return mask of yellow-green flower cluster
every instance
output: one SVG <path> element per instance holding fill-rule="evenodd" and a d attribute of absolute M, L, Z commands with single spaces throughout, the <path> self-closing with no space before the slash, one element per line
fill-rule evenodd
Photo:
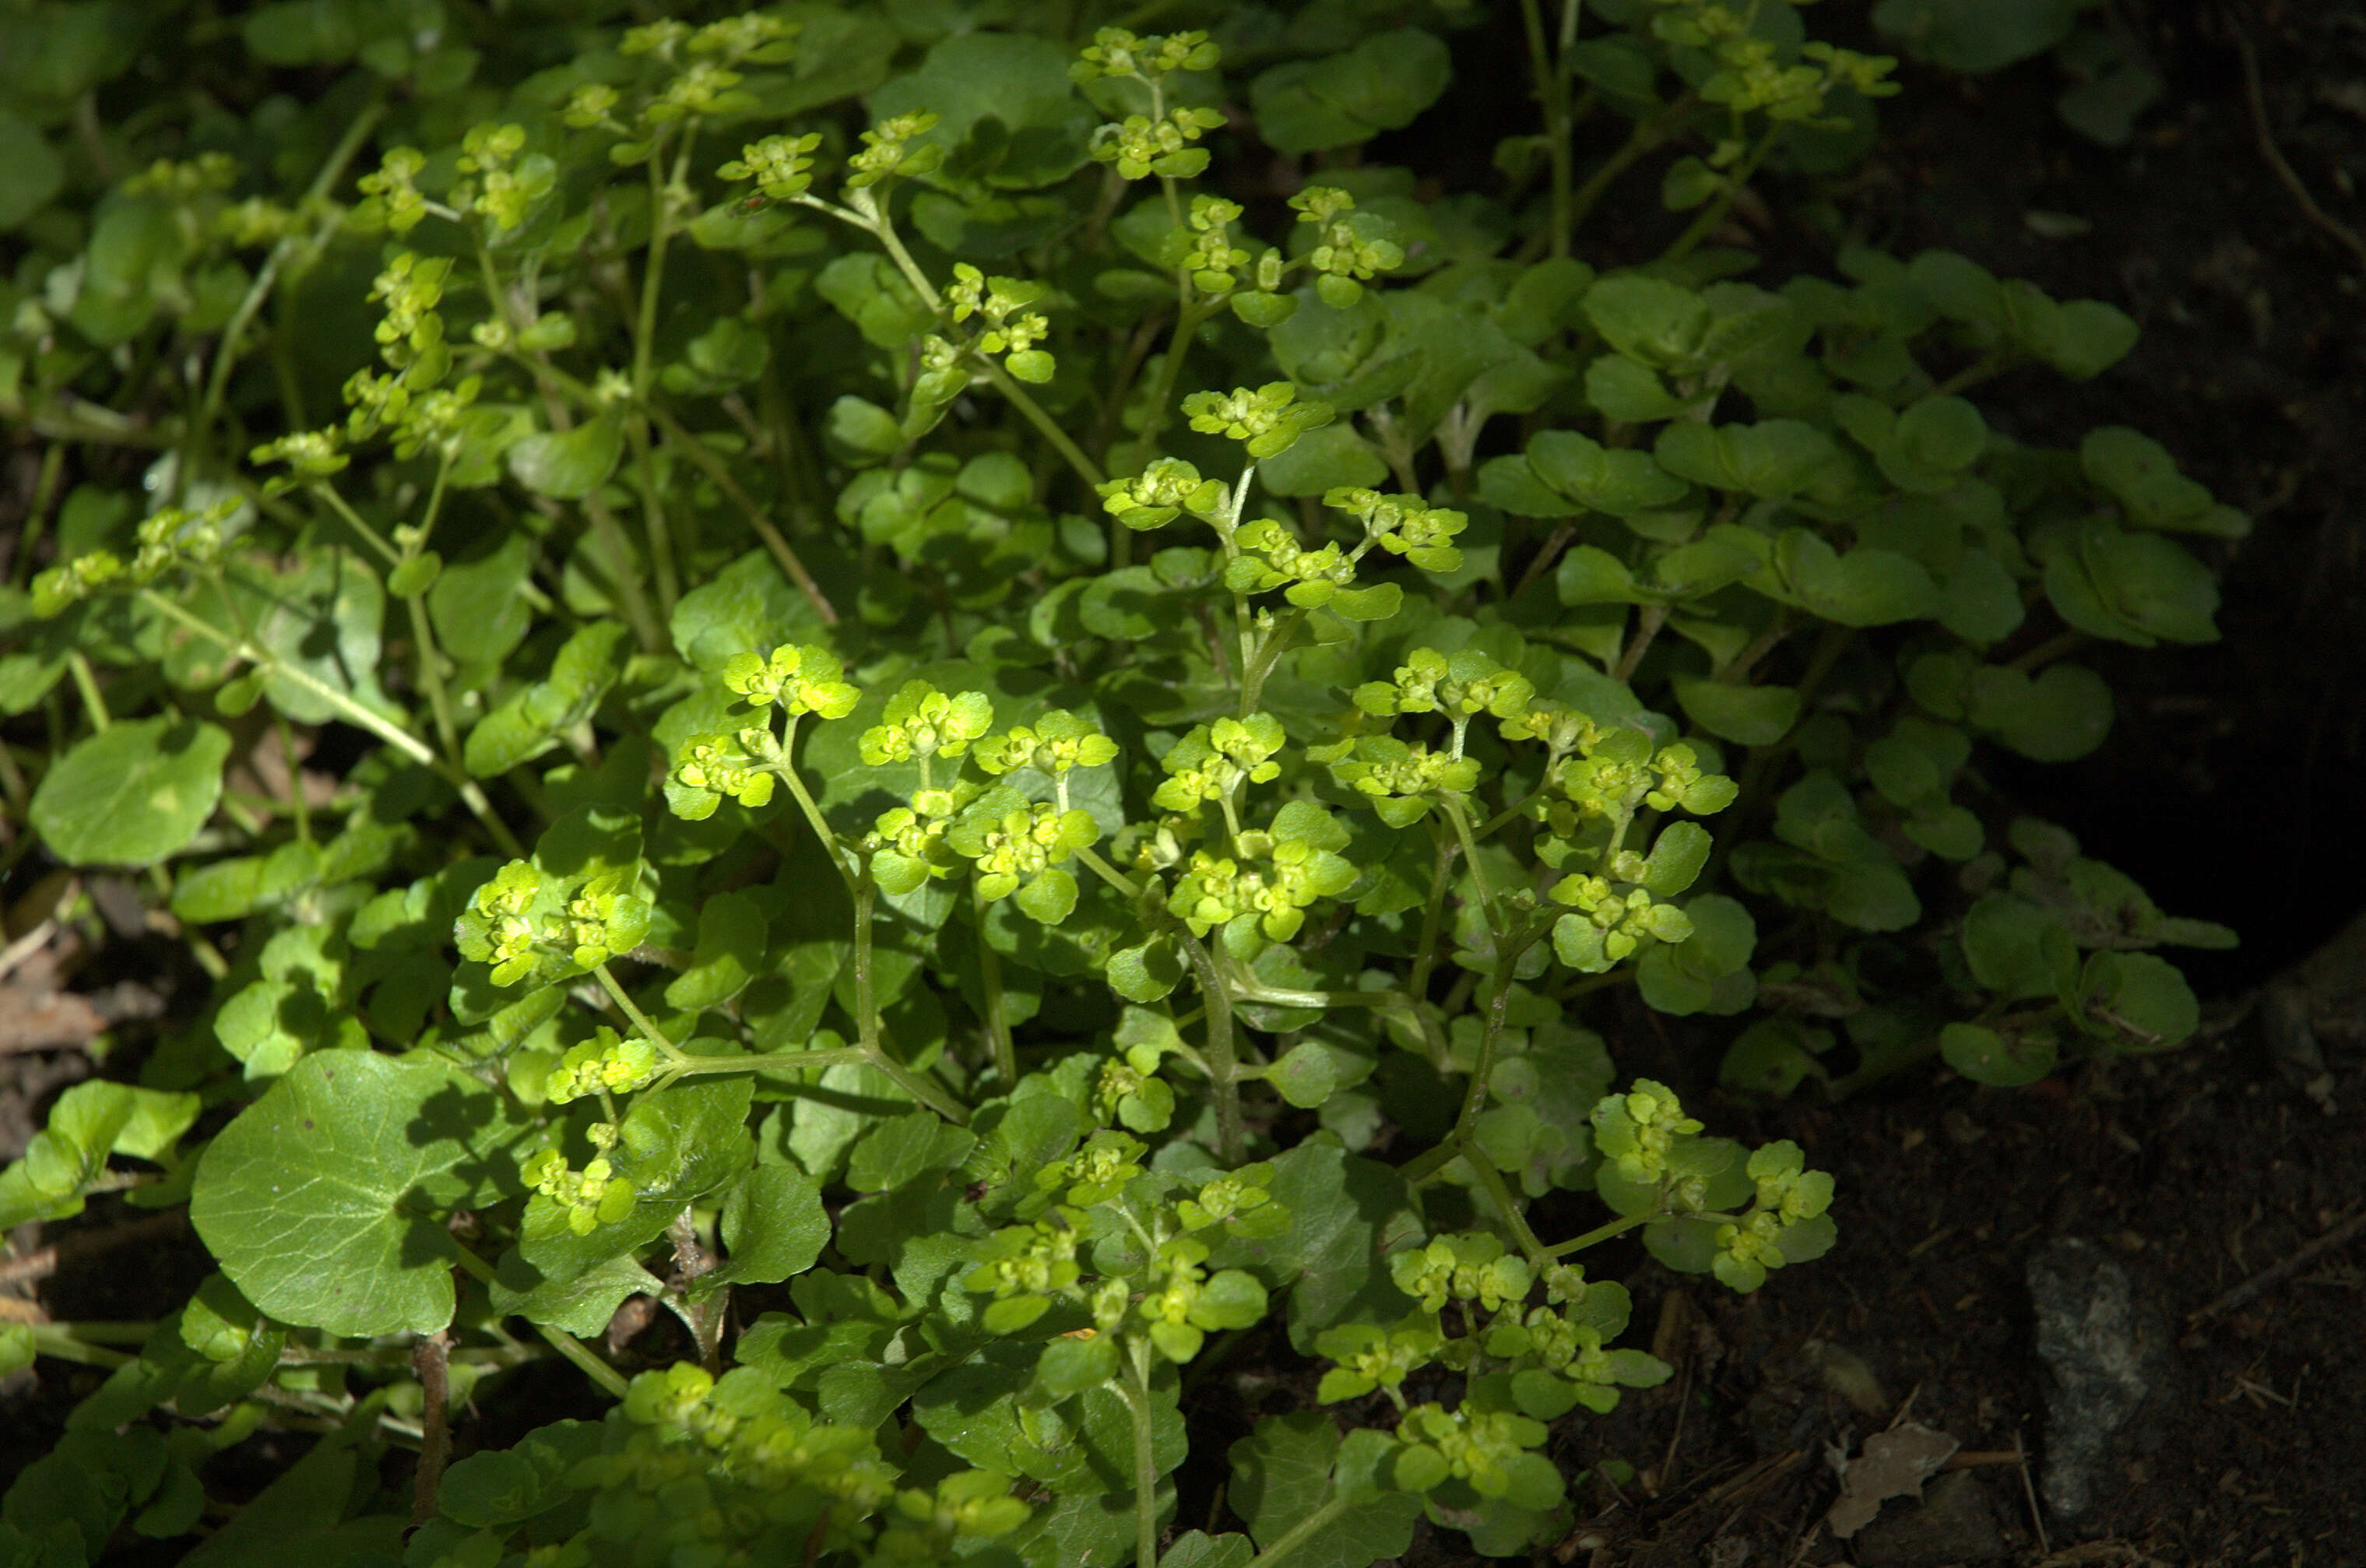
<path fill-rule="evenodd" d="M 1204 171 L 1211 158 L 1206 149 L 1194 145 L 1207 131 L 1225 123 L 1222 111 L 1208 107 L 1176 107 L 1156 119 L 1136 113 L 1119 122 L 1104 124 L 1096 132 L 1090 143 L 1091 155 L 1098 161 L 1112 164 L 1122 178 L 1134 181 L 1155 175 L 1164 178 L 1193 177 Z"/>
<path fill-rule="evenodd" d="M 1704 1124 L 1685 1115 L 1676 1094 L 1662 1084 L 1638 1078 L 1628 1093 L 1609 1095 L 1598 1101 L 1591 1114 L 1597 1147 L 1617 1165 L 1620 1174 L 1632 1183 L 1656 1183 L 1666 1173 L 1668 1152 L 1673 1138 L 1700 1133 Z"/>
<path fill-rule="evenodd" d="M 1189 731 L 1160 761 L 1168 776 L 1153 794 L 1153 803 L 1169 811 L 1189 812 L 1204 803 L 1223 800 L 1244 783 L 1266 783 L 1279 775 L 1279 764 L 1274 760 L 1287 739 L 1278 718 L 1261 711 L 1239 719 L 1226 717 Z"/>
<path fill-rule="evenodd" d="M 1425 1312 L 1438 1313 L 1448 1300 L 1476 1304 L 1484 1311 L 1494 1312 L 1508 1303 L 1516 1303 L 1527 1296 L 1535 1277 L 1525 1258 L 1507 1252 L 1500 1239 L 1483 1232 L 1435 1237 L 1423 1247 L 1395 1254 L 1390 1259 L 1391 1277 L 1398 1289 L 1419 1302 Z"/>
<path fill-rule="evenodd" d="M 1335 412 L 1329 404 L 1316 400 L 1299 401 L 1296 385 L 1283 380 L 1255 389 L 1236 388 L 1228 394 L 1204 390 L 1185 397 L 1182 406 L 1193 431 L 1243 441 L 1251 459 L 1263 460 L 1287 450 L 1303 433 L 1331 423 Z"/>
<path fill-rule="evenodd" d="M 1298 210 L 1300 222 L 1312 227 L 1313 241 L 1305 259 L 1317 275 L 1316 291 L 1324 302 L 1337 309 L 1350 308 L 1362 297 L 1361 280 L 1402 267 L 1405 253 L 1395 238 L 1393 227 L 1375 214 L 1356 212 L 1353 196 L 1335 187 L 1309 186 L 1290 198 L 1290 206 Z"/>
<path fill-rule="evenodd" d="M 1461 565 L 1461 554 L 1451 542 L 1468 525 L 1467 513 L 1451 509 L 1429 507 L 1418 495 L 1386 494 L 1358 487 L 1339 487 L 1327 491 L 1323 499 L 1324 506 L 1346 512 L 1361 522 L 1368 540 L 1428 571 L 1451 572 Z"/>
<path fill-rule="evenodd" d="M 546 1077 L 544 1093 L 549 1103 L 561 1104 L 596 1093 L 627 1093 L 644 1087 L 655 1077 L 659 1059 L 656 1045 L 643 1038 L 622 1039 L 603 1025 L 592 1040 L 569 1048 Z"/>
<path fill-rule="evenodd" d="M 733 655 L 724 666 L 723 682 L 754 710 L 778 706 L 793 717 L 811 713 L 828 720 L 845 716 L 860 702 L 860 691 L 843 679 L 843 667 L 833 653 L 814 645 L 783 645 L 775 648 L 767 660 L 747 651 Z"/>
<path fill-rule="evenodd" d="M 1097 487 L 1106 511 L 1129 528 L 1144 531 L 1163 525 L 1185 511 L 1204 519 L 1217 519 L 1225 513 L 1229 488 L 1215 479 L 1203 479 L 1195 466 L 1182 459 L 1160 458 L 1151 462 L 1140 476 L 1105 481 Z"/>
<path fill-rule="evenodd" d="M 862 190 L 891 177 L 911 178 L 932 171 L 942 164 L 946 149 L 935 141 L 914 147 L 912 141 L 934 129 L 941 118 L 935 113 L 923 111 L 895 116 L 861 133 L 863 147 L 849 162 L 848 189 Z"/>
<path fill-rule="evenodd" d="M 614 1129 L 607 1123 L 595 1123 L 592 1131 L 592 1142 L 604 1151 L 590 1159 L 580 1172 L 571 1168 L 564 1155 L 556 1147 L 546 1147 L 521 1163 L 521 1177 L 530 1190 L 548 1199 L 563 1211 L 568 1230 L 580 1236 L 603 1225 L 617 1223 L 631 1213 L 637 1196 L 630 1183 L 617 1178 L 604 1149 L 614 1146 Z"/>
<path fill-rule="evenodd" d="M 1093 42 L 1081 51 L 1079 59 L 1069 66 L 1070 78 L 1081 86 L 1103 78 L 1133 78 L 1149 84 L 1178 71 L 1211 71 L 1221 61 L 1221 51 L 1203 30 L 1140 37 L 1122 28 L 1098 28 Z"/>
<path fill-rule="evenodd" d="M 869 766 L 918 760 L 925 774 L 929 761 L 938 756 L 958 758 L 993 726 L 992 701 L 982 693 L 969 692 L 948 695 L 924 681 L 913 680 L 903 685 L 884 710 L 882 723 L 866 730 L 857 742 L 861 757 Z"/>
<path fill-rule="evenodd" d="M 727 181 L 754 180 L 759 194 L 768 201 L 790 201 L 809 192 L 813 182 L 814 154 L 822 141 L 818 132 L 795 135 L 776 134 L 743 146 L 741 158 L 722 164 L 716 170 L 717 176 Z"/>
<path fill-rule="evenodd" d="M 1116 758 L 1120 748 L 1093 724 L 1065 710 L 1053 709 L 1039 716 L 1031 726 L 1019 726 L 978 742 L 973 753 L 980 768 L 995 776 L 1028 767 L 1058 778 L 1075 768 L 1104 765 Z"/>
<path fill-rule="evenodd" d="M 1051 292 L 1044 284 L 1004 276 L 988 276 L 965 261 L 954 265 L 954 280 L 945 291 L 956 324 L 978 316 L 983 325 L 968 346 L 984 355 L 1006 355 L 1005 367 L 1020 380 L 1040 384 L 1049 380 L 1056 369 L 1053 355 L 1033 346 L 1050 332 L 1046 317 L 1031 308 Z"/>

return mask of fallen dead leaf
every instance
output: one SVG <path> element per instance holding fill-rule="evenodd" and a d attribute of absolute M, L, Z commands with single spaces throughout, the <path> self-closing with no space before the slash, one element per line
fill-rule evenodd
<path fill-rule="evenodd" d="M 1846 1462 L 1842 1472 L 1842 1494 L 1827 1515 L 1827 1523 L 1835 1536 L 1846 1540 L 1873 1520 L 1887 1498 L 1921 1495 L 1921 1485 L 1962 1447 L 1958 1439 L 1910 1421 L 1867 1438 L 1859 1456 Z"/>

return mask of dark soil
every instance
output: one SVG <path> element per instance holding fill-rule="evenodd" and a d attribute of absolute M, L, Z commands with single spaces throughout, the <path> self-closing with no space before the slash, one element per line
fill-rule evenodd
<path fill-rule="evenodd" d="M 2325 214 L 2366 228 L 2366 7 L 2338 0 L 2212 10 L 2116 0 L 2115 22 L 2150 51 L 2169 86 L 2123 150 L 2084 141 L 2053 110 L 2066 79 L 2047 58 L 1975 82 L 1910 69 L 1907 95 L 1886 106 L 1884 150 L 1844 183 L 1817 190 L 1859 234 L 1905 253 L 1942 244 L 2061 297 L 2111 299 L 2141 321 L 2144 342 L 2123 367 L 2084 388 L 2018 374 L 1984 389 L 1992 419 L 2031 441 L 2115 422 L 2141 427 L 2260 526 L 2225 559 L 2223 644 L 2200 649 L 2082 650 L 2120 694 L 2119 724 L 2101 752 L 2072 767 L 1995 770 L 2006 795 L 2079 831 L 2089 852 L 2130 871 L 2171 911 L 2235 924 L 2247 946 L 2186 964 L 2211 1007 L 2207 1043 L 2005 1092 L 1915 1073 L 1842 1106 L 1719 1104 L 1711 1089 L 1721 1037 L 1670 1037 L 1632 1015 L 1613 1044 L 1622 1067 L 1696 1091 L 1720 1132 L 1796 1139 L 1841 1180 L 1838 1249 L 1745 1299 L 1667 1275 L 1633 1248 L 1588 1258 L 1595 1277 L 1625 1277 L 1638 1299 L 1637 1329 L 1681 1373 L 1602 1420 L 1571 1422 L 1558 1442 L 1582 1523 L 1538 1560 L 1598 1568 L 1725 1568 L 1844 1561 L 1898 1568 L 1966 1561 L 2126 1564 L 2366 1563 L 2366 1364 L 2359 1352 L 2366 1246 L 2332 1247 L 2241 1304 L 2193 1316 L 2366 1205 L 2366 928 L 2292 976 L 2356 912 L 2366 842 L 2354 780 L 2366 760 L 2366 469 L 2351 460 L 2366 393 L 2361 250 L 2308 218 L 2261 149 L 2262 127 Z M 2127 1272 L 2139 1308 L 2166 1325 L 2167 1369 L 2103 1465 L 2091 1515 L 2065 1521 L 2034 1501 L 2046 1450 L 2046 1375 L 2035 1348 L 2026 1269 L 2037 1250 L 2065 1237 L 2092 1242 Z M 1994 1460 L 1946 1474 L 1845 1544 L 1820 1527 L 1838 1489 L 1830 1460 L 1904 1416 L 1988 1456 L 2025 1449 L 2030 1465 Z M 54 1316 L 144 1318 L 178 1303 L 206 1265 L 190 1244 L 153 1240 L 80 1264 L 38 1288 Z M 50 1445 L 95 1373 L 44 1360 L 33 1385 L 0 1391 L 0 1483 Z M 1261 1367 L 1253 1344 L 1205 1390 L 1211 1458 L 1236 1423 L 1304 1401 L 1302 1366 Z M 0 1156 L 17 1154 L 28 1109 L 87 1069 L 78 1054 L 0 1054 Z M 1461 1537 L 1422 1528 L 1406 1564 L 1472 1562 Z M 1812 265 L 1830 237 L 1781 227 L 1754 237 Z M 2231 16 L 2255 50 L 2263 91 L 2254 110 Z M 1638 171 L 1620 196 L 1656 215 L 1653 173 Z M 108 1199 L 51 1237 L 128 1217 Z M 297 1450 L 250 1456 L 256 1485 Z M 1214 1500 L 1195 1460 L 1185 1499 Z"/>

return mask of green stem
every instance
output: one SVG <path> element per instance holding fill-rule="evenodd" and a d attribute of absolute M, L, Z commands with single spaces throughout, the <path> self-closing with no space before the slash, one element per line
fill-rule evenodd
<path fill-rule="evenodd" d="M 1285 618 L 1277 622 L 1259 637 L 1252 661 L 1245 671 L 1239 713 L 1242 717 L 1256 710 L 1263 686 L 1308 615 L 1304 609 L 1295 609 Z"/>
<path fill-rule="evenodd" d="M 1154 444 L 1173 413 L 1182 367 L 1196 332 L 1212 315 L 1212 308 L 1181 306 L 1151 396 L 1141 442 L 1146 448 Z"/>
<path fill-rule="evenodd" d="M 1482 1154 L 1465 1149 L 1464 1163 L 1473 1173 L 1479 1184 L 1495 1203 L 1521 1252 L 1539 1273 L 1551 1257 L 1526 1219 L 1509 1188 L 1491 1160 Z"/>
<path fill-rule="evenodd" d="M 111 725 L 111 716 L 96 682 L 95 672 L 85 655 L 77 649 L 69 652 L 68 661 L 73 679 L 96 733 L 105 733 Z"/>
<path fill-rule="evenodd" d="M 1497 905 L 1478 857 L 1470 826 L 1459 798 L 1451 795 L 1439 795 L 1437 804 L 1451 824 L 1491 930 L 1499 937 L 1503 934 Z"/>
<path fill-rule="evenodd" d="M 1557 68 L 1547 40 L 1538 0 L 1520 0 L 1522 20 L 1537 96 L 1542 113 L 1551 176 L 1549 254 L 1563 258 L 1570 254 L 1572 227 L 1573 166 L 1567 76 Z"/>
<path fill-rule="evenodd" d="M 1569 220 L 1572 231 L 1582 225 L 1614 181 L 1634 164 L 1666 140 L 1675 126 L 1695 107 L 1695 95 L 1688 92 L 1671 103 L 1662 112 L 1651 119 L 1638 122 L 1626 141 L 1572 194 Z"/>
<path fill-rule="evenodd" d="M 789 721 L 782 742 L 783 761 L 772 768 L 775 774 L 783 782 L 851 894 L 858 894 L 867 881 L 850 863 L 835 831 L 831 828 L 794 767 L 792 752 L 797 722 L 794 716 Z"/>
<path fill-rule="evenodd" d="M 1106 481 L 1106 474 L 1053 418 L 999 366 L 981 358 L 985 378 L 1038 430 L 1072 469 L 1088 486 L 1097 486 Z"/>
<path fill-rule="evenodd" d="M 1622 683 L 1628 682 L 1668 618 L 1670 610 L 1663 604 L 1651 604 L 1642 608 L 1635 635 L 1624 651 L 1612 677 Z"/>
<path fill-rule="evenodd" d="M 1157 1474 L 1146 1343 L 1136 1340 L 1130 1359 L 1131 1382 L 1120 1384 L 1132 1417 L 1134 1491 L 1136 1503 L 1137 1562 L 1139 1568 L 1156 1568 L 1159 1530 L 1157 1517 Z"/>
<path fill-rule="evenodd" d="M 863 1057 L 916 1100 L 956 1125 L 966 1125 L 969 1120 L 966 1109 L 885 1051 L 882 1039 L 881 1021 L 875 998 L 873 927 L 877 888 L 865 867 L 855 887 L 854 949 L 858 1032 Z"/>
<path fill-rule="evenodd" d="M 1333 1496 L 1286 1531 L 1248 1562 L 1244 1568 L 1271 1568 L 1303 1544 L 1319 1537 L 1352 1506 L 1344 1493 L 1335 1491 Z"/>
<path fill-rule="evenodd" d="M 1144 894 L 1143 887 L 1120 872 L 1090 847 L 1084 847 L 1075 852 L 1078 859 L 1107 883 L 1130 899 L 1139 899 Z"/>
<path fill-rule="evenodd" d="M 635 458 L 636 486 L 640 497 L 648 550 L 655 568 L 659 612 L 670 619 L 681 591 L 670 529 L 655 472 L 646 420 L 628 419 L 625 423 Z"/>
<path fill-rule="evenodd" d="M 1721 222 L 1730 210 L 1739 193 L 1771 152 L 1781 128 L 1780 123 L 1772 122 L 1729 177 L 1719 193 L 1696 218 L 1662 255 L 1662 262 L 1674 261 L 1689 254 Z"/>
<path fill-rule="evenodd" d="M 536 1329 L 559 1355 L 578 1367 L 597 1385 L 614 1398 L 622 1400 L 628 1393 L 628 1384 L 624 1376 L 572 1335 L 552 1325 L 536 1323 Z"/>
<path fill-rule="evenodd" d="M 685 1054 L 670 1065 L 665 1075 L 669 1079 L 707 1074 L 825 1067 L 869 1061 L 868 1053 L 857 1046 L 816 1050 L 790 1051 L 707 1058 Z"/>
<path fill-rule="evenodd" d="M 28 1325 L 35 1354 L 108 1369 L 123 1366 L 138 1359 L 135 1355 L 110 1349 L 91 1342 L 94 1338 L 112 1337 L 104 1331 L 116 1327 L 138 1327 L 152 1333 L 153 1325 L 119 1325 L 100 1324 L 50 1323 Z M 138 1337 L 143 1341 L 148 1336 L 144 1333 Z"/>
<path fill-rule="evenodd" d="M 37 548 L 62 479 L 63 461 L 68 448 L 66 442 L 51 442 L 44 453 L 31 503 L 25 516 L 11 563 L 11 576 L 21 581 L 29 576 Z"/>
<path fill-rule="evenodd" d="M 1366 991 L 1302 990 L 1245 983 L 1236 987 L 1234 1000 L 1300 1009 L 1327 1009 L 1336 1007 L 1364 1007 L 1386 1010 L 1413 1008 L 1413 1000 L 1403 993 L 1391 990 Z"/>
<path fill-rule="evenodd" d="M 681 1055 L 675 1044 L 635 1003 L 604 962 L 592 967 L 594 976 L 637 1029 L 670 1059 Z"/>
<path fill-rule="evenodd" d="M 797 554 L 762 510 L 738 483 L 721 457 L 657 404 L 643 404 L 644 410 L 664 428 L 670 443 L 690 458 L 730 500 L 827 626 L 836 626 L 841 618 Z"/>
<path fill-rule="evenodd" d="M 287 804 L 298 840 L 308 844 L 312 841 L 310 813 L 305 795 L 301 767 L 295 746 L 293 731 L 285 716 L 274 708 L 273 715 L 289 779 L 289 798 Z"/>
<path fill-rule="evenodd" d="M 323 479 L 317 479 L 306 488 L 314 495 L 324 502 L 367 544 L 391 565 L 400 564 L 406 557 L 358 514 L 333 487 Z"/>
<path fill-rule="evenodd" d="M 984 1027 L 989 1052 L 998 1077 L 1005 1089 L 1015 1091 L 1019 1081 L 1015 1052 L 1005 1013 L 1002 980 L 998 956 L 988 939 L 986 927 L 987 903 L 982 894 L 980 882 L 974 875 L 971 882 L 978 957 L 985 1010 Z"/>
<path fill-rule="evenodd" d="M 217 346 L 195 429 L 189 433 L 193 446 L 203 442 L 225 400 L 228 378 L 240 355 L 242 336 L 275 287 L 278 276 L 301 242 L 293 231 L 277 241 L 226 326 Z M 297 208 L 299 213 L 325 198 L 384 115 L 387 106 L 382 88 L 348 127 Z M 319 242 L 344 220 L 342 211 L 322 221 Z"/>
<path fill-rule="evenodd" d="M 1407 991 L 1418 1003 L 1425 1002 L 1430 977 L 1435 966 L 1436 942 L 1442 922 L 1443 907 L 1450 878 L 1450 868 L 1459 845 L 1448 834 L 1438 832 L 1433 823 L 1432 831 L 1436 844 L 1433 874 Z"/>
<path fill-rule="evenodd" d="M 287 681 L 320 699 L 346 721 L 365 729 L 415 761 L 433 769 L 450 782 L 505 854 L 523 859 L 524 848 L 491 807 L 478 782 L 406 730 L 299 668 L 285 664 L 265 649 L 224 633 L 151 587 L 138 591 L 141 599 L 182 626 L 234 653 L 268 675 Z"/>
<path fill-rule="evenodd" d="M 1656 1215 L 1647 1213 L 1616 1219 L 1570 1240 L 1546 1248 L 1546 1257 L 1558 1258 L 1595 1246 L 1646 1223 Z"/>
<path fill-rule="evenodd" d="M 1186 930 L 1177 933 L 1200 987 L 1207 1010 L 1206 1055 L 1211 1095 L 1217 1113 L 1220 1158 L 1229 1167 L 1237 1167 L 1245 1158 L 1245 1136 L 1239 1098 L 1237 1060 L 1234 1043 L 1232 1001 L 1225 981 L 1207 947 Z"/>

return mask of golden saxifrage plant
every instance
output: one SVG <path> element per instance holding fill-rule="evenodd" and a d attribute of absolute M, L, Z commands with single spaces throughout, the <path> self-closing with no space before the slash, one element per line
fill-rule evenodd
<path fill-rule="evenodd" d="M 1358 1565 L 1403 1551 L 1421 1517 L 1506 1556 L 1567 1533 L 1553 1430 L 1670 1373 L 1628 1348 L 1628 1292 L 1571 1259 L 1631 1230 L 1662 1264 L 1748 1292 L 1832 1244 L 1832 1183 L 1793 1146 L 1718 1138 L 1661 1082 L 1622 1082 L 1600 1030 L 1643 1009 L 1682 1018 L 1727 1091 L 1841 1095 L 1928 1059 L 1997 1086 L 2186 1038 L 2195 1001 L 2161 946 L 2222 944 L 1987 786 L 1984 755 L 2068 760 L 2102 740 L 2112 705 L 2079 646 L 2211 640 L 2214 579 L 2188 546 L 2248 525 L 2127 428 L 2050 448 L 2012 440 L 1966 394 L 2015 367 L 2096 377 L 2135 341 L 2120 311 L 1835 235 L 1834 275 L 1770 278 L 1729 219 L 1762 171 L 1806 195 L 1871 146 L 1892 62 L 1811 40 L 1788 0 L 1157 6 L 1155 37 L 1105 6 L 922 0 L 768 7 L 333 0 L 193 9 L 155 0 L 30 0 L 1 13 L 0 168 L 0 408 L 40 465 L 0 617 L 9 878 L 86 919 L 78 869 L 128 874 L 203 978 L 154 1037 L 127 1037 L 0 1179 L 0 1224 L 184 1204 L 218 1271 L 157 1324 L 0 1325 L 0 1360 L 78 1359 L 107 1372 L 0 1506 L 0 1564 L 96 1562 L 123 1533 L 196 1540 L 186 1560 L 501 1568 L 627 1563 Z M 1223 1514 L 1177 1535 L 1184 1374 L 1248 1344 L 1320 1364 L 1320 1406 L 1268 1416 L 1232 1448 Z M 1424 114 L 1504 39 L 1523 46 L 1539 118 L 1475 163 L 1424 142 Z M 454 1460 L 452 1409 L 501 1403 L 523 1363 L 557 1356 L 613 1405 Z M 208 1511 L 208 1460 L 267 1425 L 319 1436 L 267 1492 Z M 627 1380 L 603 1336 L 630 1297 L 670 1309 L 681 1359 Z"/>

